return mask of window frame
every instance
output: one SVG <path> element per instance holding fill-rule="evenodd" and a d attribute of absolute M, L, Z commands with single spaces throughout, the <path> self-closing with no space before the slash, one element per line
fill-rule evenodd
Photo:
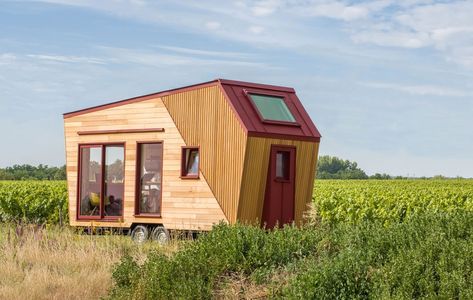
<path fill-rule="evenodd" d="M 105 184 L 105 171 L 106 165 L 105 150 L 106 146 L 123 146 L 123 162 L 124 170 L 125 172 L 126 160 L 126 142 L 108 142 L 106 143 L 78 143 L 78 163 L 76 192 L 77 196 L 76 203 L 76 221 L 89 221 L 93 220 L 106 221 L 110 221 L 114 222 L 122 220 L 124 216 L 125 192 L 124 192 L 122 201 L 121 214 L 118 216 L 104 216 Z M 82 189 L 81 190 L 82 176 L 82 155 L 81 149 L 86 148 L 92 148 L 95 147 L 101 147 L 101 173 L 100 192 L 100 196 L 99 215 L 95 216 L 87 216 L 81 215 L 80 206 L 81 195 Z M 124 173 L 123 184 L 125 188 L 125 175 Z"/>
<path fill-rule="evenodd" d="M 135 204 L 134 217 L 141 218 L 162 218 L 163 188 L 163 176 L 164 154 L 164 140 L 156 140 L 152 141 L 136 141 L 136 153 L 135 176 Z M 141 172 L 141 146 L 144 144 L 162 144 L 161 155 L 161 189 L 160 204 L 159 209 L 160 208 L 158 213 L 140 213 L 139 207 L 139 203 L 141 190 L 140 178 Z"/>
<path fill-rule="evenodd" d="M 201 156 L 200 155 L 200 147 L 198 146 L 182 146 L 181 149 L 181 165 L 180 178 L 183 179 L 199 179 L 200 169 Z M 187 170 L 186 160 L 186 156 L 187 150 L 191 151 L 192 150 L 197 150 L 199 159 L 198 158 L 197 167 L 197 174 L 194 174 L 188 175 Z"/>
<path fill-rule="evenodd" d="M 277 177 L 276 160 L 272 176 L 274 181 L 283 183 L 287 183 L 291 182 L 291 172 L 295 172 L 296 168 L 297 158 L 296 154 L 297 152 L 297 148 L 296 146 L 288 145 L 272 144 L 271 147 L 274 148 L 276 153 L 274 159 L 278 159 L 276 157 L 278 152 L 284 152 L 289 153 L 288 158 L 288 164 L 286 172 L 287 177 Z M 294 158 L 293 164 L 291 164 L 291 154 L 295 155 L 294 156 L 293 160 Z M 295 180 L 295 177 L 292 179 Z"/>
<path fill-rule="evenodd" d="M 275 172 L 274 177 L 275 175 L 275 180 L 279 182 L 289 182 L 290 176 L 291 163 L 290 162 L 291 154 L 291 150 L 289 149 L 285 150 L 279 149 L 277 150 L 276 151 L 276 155 L 275 160 L 276 158 L 275 167 Z M 282 176 L 278 176 L 278 165 L 277 160 L 278 154 L 281 154 L 282 158 L 282 165 L 281 167 L 283 172 Z"/>
<path fill-rule="evenodd" d="M 243 89 L 243 92 L 251 104 L 254 110 L 257 114 L 261 122 L 264 123 L 274 125 L 281 125 L 288 126 L 301 127 L 300 123 L 297 120 L 296 114 L 295 114 L 293 109 L 290 108 L 292 103 L 288 101 L 286 94 L 273 91 L 266 91 L 262 92 L 258 90 L 250 89 Z M 281 98 L 289 111 L 295 120 L 294 122 L 278 120 L 265 119 L 252 98 L 251 95 L 265 96 Z"/>

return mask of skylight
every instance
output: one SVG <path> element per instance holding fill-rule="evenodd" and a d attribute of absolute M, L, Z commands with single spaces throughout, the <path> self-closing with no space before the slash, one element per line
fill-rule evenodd
<path fill-rule="evenodd" d="M 254 94 L 248 94 L 258 110 L 261 116 L 265 120 L 286 122 L 295 123 L 296 121 L 294 117 L 284 101 L 284 98 L 275 96 L 264 95 Z"/>

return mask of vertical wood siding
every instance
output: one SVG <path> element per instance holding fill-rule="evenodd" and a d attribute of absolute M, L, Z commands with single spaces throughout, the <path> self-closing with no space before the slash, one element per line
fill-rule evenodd
<path fill-rule="evenodd" d="M 217 85 L 169 95 L 163 97 L 163 101 L 182 136 L 188 146 L 200 146 L 200 165 L 201 171 L 208 183 L 227 218 L 231 223 L 236 222 L 244 162 L 246 139 L 246 131 L 239 122 L 235 114 Z"/>
<path fill-rule="evenodd" d="M 318 153 L 318 149 L 319 143 L 303 141 L 298 141 L 274 139 L 254 137 L 249 137 L 247 143 L 242 186 L 242 190 L 240 196 L 240 204 L 238 214 L 238 219 L 242 221 L 251 223 L 260 221 L 263 208 L 271 145 L 292 145 L 296 147 L 295 209 L 295 220 L 299 225 L 302 220 L 303 214 L 312 199 L 312 195 L 315 175 Z"/>
<path fill-rule="evenodd" d="M 123 105 L 64 119 L 65 129 L 67 170 L 70 222 L 72 226 L 92 226 L 128 227 L 133 223 L 161 223 L 171 229 L 183 229 L 208 230 L 215 223 L 226 218 L 208 184 L 203 176 L 197 180 L 180 180 L 181 154 L 181 146 L 186 145 L 162 101 L 159 97 L 149 100 Z M 77 199 L 78 143 L 104 143 L 107 142 L 125 142 L 125 164 L 124 217 L 122 222 L 76 221 Z M 136 153 L 138 141 L 163 141 L 163 175 L 162 218 L 134 218 L 135 196 Z M 84 131 L 128 129 L 144 129 L 146 128 L 164 128 L 165 132 L 150 132 L 88 135 L 78 136 L 77 131 Z"/>

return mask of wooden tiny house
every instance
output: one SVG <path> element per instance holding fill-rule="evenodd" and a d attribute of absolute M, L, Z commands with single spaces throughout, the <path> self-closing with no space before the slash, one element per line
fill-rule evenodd
<path fill-rule="evenodd" d="M 99 226 L 132 228 L 139 224 L 161 225 L 168 229 L 209 230 L 213 224 L 223 221 L 230 223 L 241 222 L 261 222 L 272 228 L 276 223 L 300 222 L 307 205 L 311 201 L 320 135 L 292 88 L 219 79 L 209 82 L 129 99 L 64 114 L 70 222 L 72 226 Z"/>

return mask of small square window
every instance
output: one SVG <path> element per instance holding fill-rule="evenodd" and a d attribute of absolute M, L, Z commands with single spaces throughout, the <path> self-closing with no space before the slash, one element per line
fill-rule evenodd
<path fill-rule="evenodd" d="M 199 178 L 199 148 L 195 147 L 183 147 L 182 149 L 181 174 L 181 178 Z"/>
<path fill-rule="evenodd" d="M 293 115 L 285 102 L 283 97 L 281 97 L 266 95 L 252 94 L 248 94 L 255 105 L 260 115 L 264 121 L 276 121 L 280 122 L 297 123 Z"/>

